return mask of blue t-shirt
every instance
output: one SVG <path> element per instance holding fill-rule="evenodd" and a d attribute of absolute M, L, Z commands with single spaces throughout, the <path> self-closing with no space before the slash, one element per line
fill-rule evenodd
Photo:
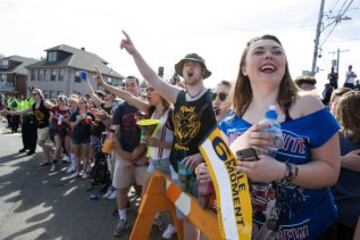
<path fill-rule="evenodd" d="M 122 102 L 116 109 L 113 116 L 112 125 L 120 125 L 120 132 L 119 140 L 122 145 L 123 149 L 130 152 L 134 150 L 138 146 L 140 142 L 141 130 L 136 123 L 139 120 L 140 114 L 139 110 L 133 106 L 128 104 L 127 102 Z"/>
<path fill-rule="evenodd" d="M 276 234 L 276 239 L 313 239 L 325 231 L 336 219 L 336 208 L 333 197 L 329 188 L 313 190 L 293 185 L 289 183 L 276 183 L 276 190 L 273 185 L 262 187 L 258 184 L 251 184 L 251 188 L 253 211 L 253 224 L 254 235 L 261 227 L 269 214 L 269 210 L 273 207 L 275 203 L 279 212 L 279 230 Z M 323 109 L 297 119 L 282 122 L 281 124 L 284 140 L 284 149 L 278 150 L 275 156 L 278 161 L 293 163 L 299 165 L 305 164 L 311 161 L 311 148 L 315 148 L 319 147 L 328 141 L 339 129 L 339 125 L 331 114 L 327 109 Z M 219 124 L 221 129 L 232 142 L 252 125 L 234 114 L 226 118 Z"/>
<path fill-rule="evenodd" d="M 332 187 L 333 194 L 334 194 L 339 211 L 338 221 L 343 224 L 351 228 L 355 228 L 360 215 L 360 189 L 359 185 L 360 181 L 360 172 L 353 171 L 345 168 L 341 168 L 340 176 L 335 186 Z M 340 135 L 340 140 L 341 156 L 343 156 L 350 152 L 354 150 L 360 149 L 360 142 L 357 143 L 352 141 L 348 138 L 341 134 Z"/>

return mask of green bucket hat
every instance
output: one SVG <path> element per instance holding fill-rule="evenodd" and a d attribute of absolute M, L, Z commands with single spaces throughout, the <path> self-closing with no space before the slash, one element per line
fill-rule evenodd
<path fill-rule="evenodd" d="M 185 61 L 193 61 L 198 62 L 204 67 L 205 71 L 205 73 L 203 77 L 204 79 L 207 78 L 211 75 L 211 71 L 208 70 L 206 66 L 205 61 L 202 57 L 195 53 L 191 53 L 189 54 L 188 54 L 176 64 L 175 65 L 175 70 L 178 75 L 182 76 L 182 72 L 183 66 Z"/>

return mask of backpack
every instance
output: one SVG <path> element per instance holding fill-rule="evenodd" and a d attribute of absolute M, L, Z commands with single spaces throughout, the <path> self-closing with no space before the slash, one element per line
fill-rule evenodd
<path fill-rule="evenodd" d="M 96 158 L 95 159 L 95 163 L 91 170 L 90 174 L 91 178 L 92 185 L 102 184 L 105 185 L 109 185 L 111 184 L 111 180 L 110 173 L 107 166 L 106 159 L 104 154 L 101 155 L 103 156 Z"/>

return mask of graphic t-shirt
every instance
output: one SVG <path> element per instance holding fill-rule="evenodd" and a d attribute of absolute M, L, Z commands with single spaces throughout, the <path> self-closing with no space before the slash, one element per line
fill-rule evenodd
<path fill-rule="evenodd" d="M 193 101 L 186 101 L 186 91 L 180 91 L 177 97 L 173 112 L 174 135 L 174 139 L 171 151 L 170 158 L 171 163 L 177 172 L 177 161 L 180 161 L 187 156 L 199 153 L 198 145 L 199 145 L 204 137 L 206 137 L 211 129 L 216 126 L 216 120 L 214 111 L 212 106 L 210 90 L 209 90 L 198 99 Z"/>
<path fill-rule="evenodd" d="M 32 106 L 32 110 L 35 117 L 38 123 L 38 128 L 42 128 L 47 127 L 49 126 L 49 122 L 50 114 L 49 110 L 45 107 L 44 102 L 44 100 L 41 100 L 41 102 L 38 109 L 37 107 L 36 109 L 36 104 L 35 102 Z"/>
<path fill-rule="evenodd" d="M 131 152 L 139 145 L 141 133 L 141 129 L 139 127 L 136 123 L 139 120 L 140 114 L 139 110 L 133 106 L 128 104 L 127 102 L 122 102 L 116 109 L 113 118 L 112 125 L 120 125 L 120 129 L 119 134 L 120 132 L 119 140 L 124 150 Z"/>
<path fill-rule="evenodd" d="M 336 185 L 332 187 L 333 194 L 334 194 L 339 211 L 338 221 L 343 224 L 351 228 L 355 228 L 360 215 L 360 189 L 359 185 L 360 181 L 360 172 L 350 170 L 345 168 L 341 168 L 340 175 Z M 360 142 L 357 143 L 352 141 L 348 138 L 341 134 L 340 135 L 340 139 L 341 155 L 343 156 L 352 151 L 360 149 Z"/>
<path fill-rule="evenodd" d="M 266 185 L 262 189 L 261 185 L 250 183 L 253 208 L 253 237 L 256 234 L 263 224 L 269 217 L 270 210 L 276 204 L 280 226 L 275 239 L 292 239 L 296 240 L 303 239 L 314 239 L 322 233 L 335 221 L 337 213 L 333 197 L 329 188 L 315 189 L 308 189 L 294 185 L 290 183 L 282 183 L 278 182 L 275 190 L 272 185 Z M 329 111 L 325 108 L 308 115 L 297 119 L 282 122 L 281 126 L 284 139 L 284 148 L 277 151 L 275 157 L 278 161 L 293 163 L 297 165 L 306 164 L 312 160 L 311 153 L 311 148 L 318 148 L 329 140 L 339 129 L 339 125 Z M 231 143 L 252 125 L 234 114 L 226 118 L 219 124 L 221 129 L 227 136 Z"/>
<path fill-rule="evenodd" d="M 51 111 L 53 114 L 53 118 L 51 122 L 52 127 L 59 131 L 64 131 L 70 127 L 63 121 L 63 119 L 64 119 L 69 117 L 69 113 L 68 109 L 60 109 L 60 107 L 58 106 L 56 106 L 52 108 Z M 60 118 L 60 122 L 59 120 Z M 62 118 L 62 121 L 61 119 Z"/>

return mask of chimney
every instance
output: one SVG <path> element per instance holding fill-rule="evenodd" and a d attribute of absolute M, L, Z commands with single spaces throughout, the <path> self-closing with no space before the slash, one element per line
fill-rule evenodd
<path fill-rule="evenodd" d="M 81 50 L 84 51 L 85 51 L 85 47 L 81 47 Z"/>

